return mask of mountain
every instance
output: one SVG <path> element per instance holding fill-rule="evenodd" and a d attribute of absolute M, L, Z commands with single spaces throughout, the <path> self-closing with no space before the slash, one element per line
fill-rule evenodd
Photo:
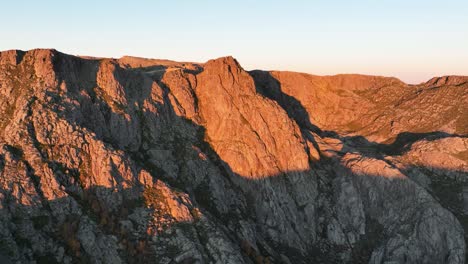
<path fill-rule="evenodd" d="M 459 263 L 465 263 L 468 220 L 468 77 L 450 76 L 435 78 L 418 85 L 408 85 L 395 78 L 357 75 L 318 76 L 289 72 L 245 71 L 233 57 L 225 57 L 202 63 L 178 62 L 130 57 L 115 59 L 70 56 L 54 50 L 37 49 L 28 51 L 10 50 L 0 54 L 0 260 L 13 263 Z"/>

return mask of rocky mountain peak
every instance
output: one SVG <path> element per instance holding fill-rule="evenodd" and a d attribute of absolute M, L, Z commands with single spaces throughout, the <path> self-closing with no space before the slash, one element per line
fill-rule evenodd
<path fill-rule="evenodd" d="M 211 60 L 210 60 L 204 64 L 203 71 L 200 76 L 209 78 L 214 80 L 206 80 L 209 81 L 217 81 L 221 85 L 229 92 L 233 94 L 249 94 L 251 95 L 255 93 L 255 89 L 253 81 L 249 75 L 240 65 L 233 57 L 229 56 Z"/>
<path fill-rule="evenodd" d="M 220 69 L 224 66 L 222 65 L 226 65 L 233 68 L 234 69 L 242 69 L 241 65 L 238 62 L 234 57 L 230 56 L 224 56 L 226 57 L 222 57 L 215 59 L 210 60 L 205 63 L 205 68 L 211 69 L 210 68 Z"/>
<path fill-rule="evenodd" d="M 355 75 L 318 76 L 291 72 L 245 71 L 234 58 L 228 57 L 197 63 L 130 57 L 115 59 L 70 56 L 54 50 L 37 49 L 25 52 L 13 50 L 0 53 L 0 235 L 0 260 L 28 263 L 255 263 L 463 263 L 466 258 L 468 147 L 468 103 L 467 77 L 455 76 L 436 78 L 420 85 L 408 85 L 395 78 Z"/>
<path fill-rule="evenodd" d="M 21 61 L 25 53 L 24 51 L 16 50 L 7 50 L 9 51 L 4 51 L 0 52 L 0 64 L 3 65 L 18 65 Z"/>

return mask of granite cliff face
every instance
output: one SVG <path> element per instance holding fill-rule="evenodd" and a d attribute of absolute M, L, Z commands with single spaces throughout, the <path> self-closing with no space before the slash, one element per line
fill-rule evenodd
<path fill-rule="evenodd" d="M 436 78 L 419 85 L 408 85 L 394 78 L 353 75 L 321 76 L 287 72 L 245 71 L 233 57 L 225 57 L 199 64 L 137 58 L 106 59 L 70 56 L 54 50 L 1 51 L 0 63 L 0 260 L 21 263 L 465 263 L 468 220 L 468 77 L 452 76 Z"/>

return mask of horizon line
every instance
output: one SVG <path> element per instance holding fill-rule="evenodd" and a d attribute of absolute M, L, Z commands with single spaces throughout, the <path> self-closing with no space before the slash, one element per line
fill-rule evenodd
<path fill-rule="evenodd" d="M 374 74 L 370 73 L 350 72 L 339 72 L 328 74 L 317 74 L 313 72 L 309 71 L 303 71 L 284 69 L 270 69 L 255 68 L 248 70 L 244 69 L 248 72 L 255 71 L 280 72 L 287 72 L 311 75 L 313 76 L 320 77 L 351 76 L 362 76 L 386 78 L 393 78 L 405 84 L 410 86 L 421 85 L 430 82 L 431 80 L 443 78 L 456 77 L 468 78 L 468 74 L 466 75 L 455 74 L 435 75 L 417 83 L 413 82 L 408 82 L 403 80 L 399 77 L 392 75 L 384 75 L 376 73 Z M 35 48 L 23 50 L 24 49 L 17 49 L 13 48 L 13 49 L 0 50 L 0 54 L 1 53 L 12 51 L 28 52 L 36 50 L 45 50 L 54 51 L 70 56 L 72 56 L 84 59 L 91 59 L 102 60 L 106 59 L 119 60 L 126 57 L 149 60 L 153 60 L 173 62 L 182 63 L 189 63 L 202 65 L 211 60 L 214 60 L 222 58 L 231 57 L 238 61 L 238 60 L 235 56 L 231 55 L 220 56 L 208 59 L 204 62 L 185 60 L 180 60 L 165 58 L 145 57 L 138 55 L 138 56 L 127 54 L 119 56 L 100 56 L 80 54 L 74 54 L 62 51 L 55 48 Z M 245 67 L 239 62 L 242 68 Z"/>

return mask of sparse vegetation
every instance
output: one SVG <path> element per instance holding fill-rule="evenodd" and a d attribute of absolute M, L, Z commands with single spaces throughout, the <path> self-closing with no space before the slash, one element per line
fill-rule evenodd
<path fill-rule="evenodd" d="M 143 194 L 144 201 L 146 206 L 150 206 L 156 209 L 157 210 L 163 211 L 164 208 L 165 210 L 164 202 L 165 204 L 165 198 L 162 192 L 158 189 L 154 187 L 148 187 L 144 189 Z"/>
<path fill-rule="evenodd" d="M 70 254 L 75 257 L 80 258 L 82 253 L 81 252 L 81 244 L 78 239 L 77 236 L 78 229 L 79 225 L 79 217 L 70 216 L 67 219 L 59 228 L 59 233 L 61 237 L 65 243 Z"/>
<path fill-rule="evenodd" d="M 268 264 L 272 263 L 271 258 L 267 256 L 264 256 L 258 252 L 257 251 L 254 247 L 250 245 L 250 243 L 246 240 L 242 240 L 240 245 L 241 249 L 245 255 L 249 257 L 255 264 Z"/>
<path fill-rule="evenodd" d="M 384 238 L 385 233 L 384 228 L 380 223 L 372 218 L 368 217 L 366 219 L 366 230 L 365 235 L 361 236 L 359 240 L 353 245 L 352 252 L 352 263 L 368 263 L 373 252 L 376 247 Z"/>
<path fill-rule="evenodd" d="M 35 229 L 39 230 L 43 228 L 44 227 L 49 224 L 49 216 L 47 215 L 40 215 L 35 217 L 34 217 L 31 219 L 33 223 Z"/>
<path fill-rule="evenodd" d="M 89 172 L 91 169 L 91 157 L 88 153 L 82 152 L 82 158 L 78 168 L 79 176 L 79 181 L 83 188 L 84 187 L 86 187 L 84 185 L 89 177 Z"/>

